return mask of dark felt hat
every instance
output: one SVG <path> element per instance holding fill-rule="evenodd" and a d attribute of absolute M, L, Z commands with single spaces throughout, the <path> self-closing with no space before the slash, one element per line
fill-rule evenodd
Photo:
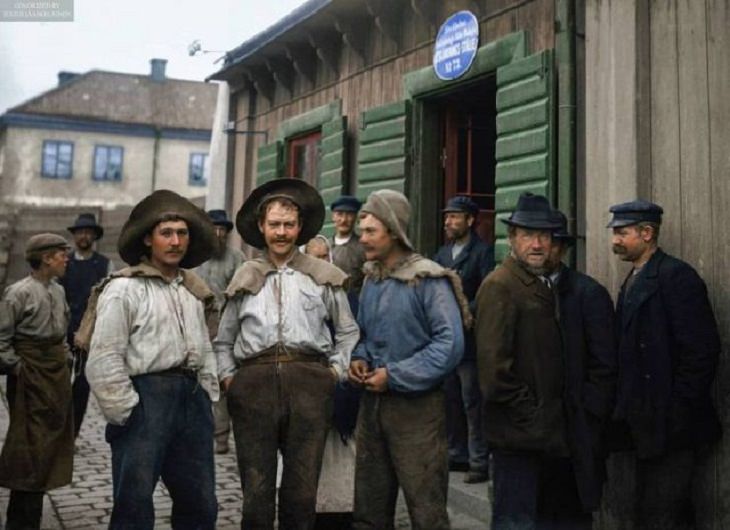
<path fill-rule="evenodd" d="M 73 225 L 66 229 L 73 234 L 77 229 L 88 228 L 93 229 L 96 233 L 96 240 L 103 238 L 104 231 L 102 227 L 97 224 L 95 217 L 93 213 L 81 213 L 75 220 Z"/>
<path fill-rule="evenodd" d="M 553 239 L 561 241 L 570 246 L 574 244 L 576 240 L 575 236 L 569 234 L 568 229 L 568 224 L 567 217 L 561 211 L 556 209 L 557 210 L 552 211 L 556 221 L 560 223 L 560 228 L 553 230 L 552 235 Z"/>
<path fill-rule="evenodd" d="M 258 226 L 258 219 L 259 209 L 262 204 L 274 198 L 286 198 L 295 203 L 300 209 L 300 215 L 303 222 L 302 229 L 296 241 L 297 245 L 305 244 L 318 233 L 324 223 L 325 209 L 322 198 L 316 189 L 301 179 L 293 178 L 279 178 L 267 182 L 253 190 L 238 212 L 236 218 L 236 226 L 237 230 L 245 242 L 257 248 L 262 249 L 266 246 L 265 239 Z"/>
<path fill-rule="evenodd" d="M 219 226 L 223 226 L 229 231 L 231 231 L 233 227 L 233 223 L 228 219 L 226 211 L 221 209 L 214 209 L 207 212 L 210 219 L 213 224 Z"/>
<path fill-rule="evenodd" d="M 362 206 L 362 202 L 354 196 L 347 195 L 343 195 L 331 203 L 330 207 L 331 211 L 337 211 L 350 212 L 357 213 Z"/>
<path fill-rule="evenodd" d="M 183 197 L 169 190 L 157 190 L 142 200 L 134 207 L 121 231 L 117 245 L 120 256 L 128 265 L 135 265 L 139 264 L 147 249 L 144 243 L 144 238 L 160 221 L 164 214 L 175 214 L 187 223 L 190 236 L 190 242 L 186 253 L 179 265 L 184 268 L 193 268 L 208 260 L 211 256 L 216 243 L 214 226 L 205 212 Z"/>
<path fill-rule="evenodd" d="M 553 210 L 547 198 L 543 196 L 527 192 L 520 195 L 516 208 L 508 219 L 502 219 L 502 222 L 509 225 L 523 228 L 539 230 L 554 230 L 560 228 L 560 224 L 553 214 Z"/>
<path fill-rule="evenodd" d="M 661 207 L 651 202 L 643 200 L 635 200 L 615 205 L 610 207 L 609 210 L 614 216 L 607 226 L 607 228 L 612 228 L 628 226 L 642 222 L 651 222 L 661 224 L 663 211 Z"/>
<path fill-rule="evenodd" d="M 51 233 L 42 233 L 31 236 L 27 241 L 25 251 L 25 259 L 27 260 L 34 256 L 38 256 L 45 251 L 59 249 L 70 250 L 71 247 L 66 239 L 59 235 Z"/>
<path fill-rule="evenodd" d="M 446 206 L 442 211 L 445 213 L 466 213 L 476 217 L 479 212 L 479 207 L 471 198 L 464 196 L 456 196 L 448 199 Z"/>

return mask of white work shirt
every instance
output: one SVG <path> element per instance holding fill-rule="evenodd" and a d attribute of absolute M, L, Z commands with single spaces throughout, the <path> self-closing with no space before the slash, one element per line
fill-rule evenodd
<path fill-rule="evenodd" d="M 359 339 L 359 329 L 351 313 L 346 294 L 342 288 L 318 284 L 308 275 L 285 266 L 268 275 L 261 290 L 256 295 L 248 293 L 236 296 L 226 303 L 214 344 L 218 365 L 218 372 L 221 380 L 234 374 L 241 361 L 257 356 L 263 351 L 279 343 L 292 348 L 313 350 L 325 354 L 341 379 L 345 377 L 349 365 L 351 353 Z M 332 323 L 333 333 L 328 326 L 327 321 Z"/>
<path fill-rule="evenodd" d="M 86 370 L 87 379 L 105 417 L 113 424 L 123 425 L 139 399 L 130 378 L 137 375 L 159 372 L 183 365 L 198 370 L 198 380 L 213 401 L 218 399 L 219 391 L 215 358 L 210 341 L 204 313 L 204 304 L 182 285 L 182 276 L 168 282 L 160 278 L 116 278 L 107 285 L 98 300 L 96 323 L 92 338 Z"/>

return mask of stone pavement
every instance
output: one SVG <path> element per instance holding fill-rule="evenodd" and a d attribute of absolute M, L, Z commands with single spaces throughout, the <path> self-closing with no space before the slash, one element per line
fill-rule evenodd
<path fill-rule="evenodd" d="M 69 486 L 52 491 L 45 497 L 42 530 L 76 529 L 81 530 L 99 530 L 107 527 L 112 506 L 111 458 L 109 446 L 104 439 L 105 424 L 93 395 L 76 446 L 73 481 Z M 233 451 L 225 455 L 216 455 L 217 496 L 219 504 L 218 523 L 217 528 L 221 530 L 232 530 L 240 528 L 240 512 L 242 496 L 235 455 Z M 487 528 L 483 517 L 473 518 L 474 514 L 462 509 L 463 495 L 454 498 L 449 507 L 453 530 L 473 530 Z M 160 483 L 155 493 L 156 528 L 168 530 L 172 502 L 164 486 Z M 0 443 L 4 441 L 9 421 L 5 399 L 5 377 L 0 385 L 2 401 L 0 405 Z M 396 529 L 410 529 L 407 511 L 401 496 L 396 515 Z M 0 488 L 0 521 L 4 521 L 9 494 L 8 490 Z M 476 488 L 483 488 L 486 497 L 486 488 L 483 484 L 472 488 L 471 494 L 481 497 Z M 451 474 L 455 483 L 460 484 L 461 474 Z"/>

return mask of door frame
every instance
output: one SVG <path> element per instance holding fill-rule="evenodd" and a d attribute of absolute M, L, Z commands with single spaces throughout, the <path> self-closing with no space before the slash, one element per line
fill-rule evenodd
<path fill-rule="evenodd" d="M 488 75 L 495 74 L 498 68 L 528 56 L 528 31 L 519 31 L 485 44 L 479 48 L 470 70 L 461 78 L 451 81 L 443 81 L 436 76 L 432 66 L 409 72 L 403 78 L 405 98 L 411 100 L 411 169 L 405 184 L 406 193 L 410 198 L 412 209 L 411 232 L 414 245 L 426 255 L 432 255 L 437 248 L 442 221 L 440 214 L 434 215 L 442 206 L 440 151 L 439 110 L 428 99 L 456 90 L 462 89 L 465 85 L 480 81 Z"/>

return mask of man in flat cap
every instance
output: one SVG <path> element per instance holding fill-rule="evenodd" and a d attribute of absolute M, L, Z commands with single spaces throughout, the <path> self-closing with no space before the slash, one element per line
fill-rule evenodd
<path fill-rule="evenodd" d="M 212 257 L 199 266 L 195 268 L 195 272 L 203 279 L 215 295 L 219 313 L 223 308 L 225 301 L 224 293 L 235 272 L 245 259 L 241 250 L 228 246 L 228 240 L 233 224 L 228 218 L 225 210 L 216 209 L 208 211 L 208 215 L 215 228 L 216 244 Z M 213 408 L 215 423 L 215 449 L 218 454 L 228 453 L 229 449 L 230 419 L 225 398 L 221 397 L 219 401 L 215 403 Z"/>
<path fill-rule="evenodd" d="M 354 230 L 357 214 L 363 204 L 355 196 L 343 195 L 333 202 L 330 207 L 332 214 L 332 220 L 335 226 L 335 233 L 331 240 L 332 263 L 342 269 L 349 277 L 348 297 L 354 314 L 357 313 L 358 299 L 363 279 L 362 267 L 365 261 L 364 251 Z"/>
<path fill-rule="evenodd" d="M 74 436 L 78 436 L 87 407 L 89 395 L 89 386 L 85 374 L 85 369 L 88 353 L 74 346 L 74 336 L 80 325 L 92 288 L 114 270 L 111 260 L 94 249 L 94 243 L 102 238 L 104 232 L 103 227 L 98 224 L 93 213 L 81 213 L 67 230 L 72 234 L 75 248 L 70 255 L 66 273 L 59 281 L 64 288 L 67 302 L 70 309 L 70 320 L 67 332 L 67 340 L 74 358 L 73 373 L 74 377 L 72 387 L 74 418 Z"/>
<path fill-rule="evenodd" d="M 7 513 L 7 529 L 40 529 L 44 492 L 71 483 L 73 462 L 73 428 L 68 346 L 65 340 L 69 314 L 63 290 L 56 280 L 65 273 L 70 248 L 64 237 L 45 232 L 31 237 L 26 245 L 25 258 L 32 270 L 27 277 L 7 287 L 0 303 L 0 372 L 7 374 L 7 392 L 10 415 L 10 424 L 0 458 L 0 486 L 11 490 Z"/>
<path fill-rule="evenodd" d="M 443 381 L 462 359 L 464 345 L 463 328 L 471 326 L 471 318 L 458 275 L 415 253 L 407 234 L 411 207 L 406 197 L 397 191 L 381 190 L 372 193 L 360 212 L 359 226 L 367 260 L 358 319 L 362 332 L 362 338 L 353 354 L 349 372 L 350 382 L 364 387 L 356 431 L 356 457 L 354 529 L 392 529 L 398 487 L 403 489 L 413 529 L 449 529 L 446 505 L 448 478 L 448 462 Z"/>
<path fill-rule="evenodd" d="M 473 330 L 466 330 L 463 360 L 445 382 L 447 414 L 447 432 L 449 444 L 449 461 L 451 470 L 469 469 L 463 482 L 476 483 L 488 481 L 488 449 L 483 432 L 482 397 L 479 388 L 476 360 L 476 347 Z M 461 280 L 464 293 L 470 305 L 470 312 L 475 313 L 475 299 L 477 291 L 483 280 L 494 267 L 494 248 L 480 239 L 475 230 L 479 206 L 467 196 L 457 196 L 450 198 L 444 210 L 444 227 L 447 243 L 440 248 L 434 258 L 436 263 L 456 271 Z"/>
<path fill-rule="evenodd" d="M 622 286 L 617 303 L 619 372 L 613 436 L 616 447 L 635 451 L 638 489 L 636 496 L 635 515 L 641 528 L 694 528 L 694 515 L 692 507 L 691 482 L 698 450 L 718 440 L 721 428 L 710 395 L 721 347 L 715 319 L 704 282 L 690 265 L 664 252 L 657 246 L 663 209 L 652 202 L 637 200 L 610 207 L 612 219 L 608 226 L 613 230 L 613 251 L 622 261 L 631 262 L 632 268 Z"/>
<path fill-rule="evenodd" d="M 186 268 L 198 266 L 211 256 L 215 242 L 214 227 L 204 212 L 171 190 L 157 190 L 134 207 L 119 236 L 118 245 L 119 255 L 130 266 L 114 273 L 94 291 L 76 339 L 78 345 L 91 338 L 86 373 L 91 388 L 107 421 L 106 438 L 111 447 L 114 502 L 110 523 L 110 529 L 152 529 L 154 525 L 153 491 L 161 477 L 173 501 L 171 523 L 173 528 L 214 529 L 217 515 L 215 491 L 212 402 L 218 399 L 217 372 L 206 317 L 215 307 L 214 295 L 197 275 Z"/>
<path fill-rule="evenodd" d="M 516 209 L 504 222 L 507 226 L 510 251 L 499 268 L 489 274 L 478 291 L 476 323 L 477 363 L 484 400 L 485 432 L 493 457 L 493 482 L 494 494 L 492 524 L 493 529 L 532 528 L 541 524 L 568 524 L 570 514 L 564 514 L 558 501 L 563 489 L 571 486 L 566 469 L 569 452 L 564 396 L 566 375 L 555 291 L 549 276 L 549 258 L 553 243 L 552 232 L 560 228 L 546 197 L 525 192 L 519 197 Z"/>
<path fill-rule="evenodd" d="M 592 278 L 564 264 L 562 260 L 576 239 L 567 231 L 567 217 L 556 209 L 553 213 L 561 227 L 552 232 L 552 247 L 548 261 L 549 277 L 554 287 L 559 311 L 558 318 L 563 340 L 564 380 L 564 407 L 569 458 L 556 461 L 552 471 L 555 488 L 550 497 L 553 504 L 553 522 L 574 530 L 592 528 L 592 512 L 599 508 L 606 474 L 605 462 L 608 452 L 605 427 L 610 418 L 615 400 L 616 366 L 616 350 L 614 334 L 614 314 L 613 303 L 606 289 Z"/>
<path fill-rule="evenodd" d="M 359 331 L 350 311 L 345 290 L 346 275 L 337 267 L 316 258 L 300 253 L 297 246 L 305 243 L 317 234 L 324 220 L 324 205 L 318 191 L 300 179 L 275 179 L 254 189 L 237 214 L 236 226 L 244 241 L 264 252 L 261 258 L 246 261 L 238 270 L 226 291 L 227 301 L 214 345 L 218 359 L 220 380 L 227 395 L 243 489 L 242 528 L 273 529 L 276 507 L 277 451 L 283 455 L 283 468 L 278 503 L 279 528 L 313 528 L 318 481 L 327 434 L 331 425 L 335 384 L 346 376 L 351 352 L 359 337 Z"/>

